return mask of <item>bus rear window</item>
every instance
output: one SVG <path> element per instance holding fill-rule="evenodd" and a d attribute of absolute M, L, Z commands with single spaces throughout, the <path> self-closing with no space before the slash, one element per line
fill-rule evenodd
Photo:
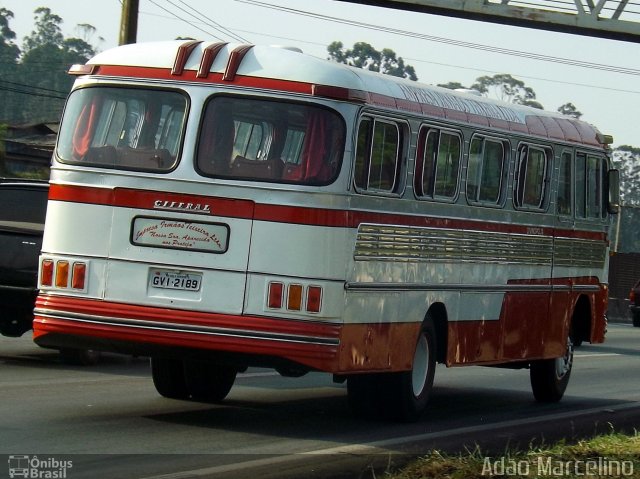
<path fill-rule="evenodd" d="M 57 155 L 62 162 L 133 170 L 166 171 L 174 167 L 177 160 L 187 109 L 187 100 L 183 95 L 172 91 L 149 90 L 105 87 L 77 89 L 69 97 L 60 131 L 57 148 Z"/>
<path fill-rule="evenodd" d="M 334 181 L 339 172 L 344 148 L 345 134 L 344 122 L 337 114 L 329 110 L 314 106 L 257 99 L 226 96 L 217 96 L 207 104 L 201 128 L 197 156 L 197 169 L 202 175 L 231 179 L 314 185 L 325 185 Z"/>

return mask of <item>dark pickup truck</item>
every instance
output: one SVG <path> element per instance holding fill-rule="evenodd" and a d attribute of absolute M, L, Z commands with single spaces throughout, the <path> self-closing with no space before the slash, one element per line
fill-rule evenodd
<path fill-rule="evenodd" d="M 0 334 L 7 336 L 20 336 L 32 328 L 33 311 L 37 290 L 38 257 L 41 250 L 48 191 L 48 182 L 33 180 L 4 180 L 0 181 Z"/>
<path fill-rule="evenodd" d="M 33 313 L 36 298 L 39 256 L 41 250 L 48 196 L 48 182 L 41 180 L 0 179 L 0 333 L 5 336 L 18 337 L 32 329 Z M 64 360 L 73 364 L 94 364 L 98 359 L 99 353 L 95 351 L 75 349 L 65 349 L 60 351 Z"/>

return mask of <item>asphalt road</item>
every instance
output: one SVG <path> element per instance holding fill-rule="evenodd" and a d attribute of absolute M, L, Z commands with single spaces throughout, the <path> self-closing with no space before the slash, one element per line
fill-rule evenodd
<path fill-rule="evenodd" d="M 435 389 L 428 413 L 416 424 L 401 424 L 385 421 L 367 421 L 354 418 L 348 410 L 345 385 L 334 384 L 330 375 L 310 374 L 299 379 L 283 378 L 268 370 L 251 370 L 239 376 L 227 400 L 219 406 L 160 398 L 152 384 L 147 359 L 107 354 L 97 366 L 79 367 L 64 364 L 56 352 L 35 347 L 28 334 L 19 339 L 0 337 L 0 477 L 8 477 L 9 467 L 27 455 L 42 470 L 52 470 L 69 460 L 65 478 L 117 478 L 174 479 L 189 478 L 380 477 L 373 472 L 394 467 L 433 448 L 455 451 L 480 445 L 485 451 L 504 451 L 505 446 L 529 445 L 564 437 L 570 439 L 613 428 L 630 430 L 640 427 L 640 329 L 624 324 L 611 324 L 604 345 L 585 345 L 577 350 L 569 389 L 559 404 L 537 404 L 530 391 L 528 371 L 474 367 L 449 369 L 439 366 L 436 372 Z"/>

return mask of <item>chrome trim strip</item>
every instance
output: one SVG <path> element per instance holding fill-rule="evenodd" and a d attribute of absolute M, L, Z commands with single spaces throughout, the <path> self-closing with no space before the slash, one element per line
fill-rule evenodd
<path fill-rule="evenodd" d="M 245 339 L 254 339 L 276 341 L 333 346 L 338 346 L 340 342 L 338 338 L 331 338 L 290 334 L 270 333 L 237 329 L 221 328 L 193 325 L 185 325 L 173 323 L 111 317 L 63 312 L 40 308 L 36 308 L 34 312 L 41 317 L 53 319 L 61 319 L 74 322 L 154 330 L 231 337 Z"/>
<path fill-rule="evenodd" d="M 358 228 L 353 258 L 357 261 L 435 262 L 514 264 L 558 267 L 603 268 L 606 257 L 606 242 L 598 240 L 558 237 L 540 234 L 506 233 L 491 232 L 476 230 L 390 225 L 362 223 Z"/>
<path fill-rule="evenodd" d="M 493 285 L 481 284 L 437 284 L 415 283 L 351 282 L 346 282 L 345 287 L 346 291 L 363 292 L 375 292 L 386 291 L 390 292 L 411 291 L 437 291 L 492 292 L 498 293 L 517 292 L 554 292 L 573 291 L 596 292 L 600 290 L 600 286 L 596 285 L 543 285 L 497 284 Z"/>
<path fill-rule="evenodd" d="M 573 285 L 572 290 L 572 291 L 591 292 L 597 292 L 600 290 L 600 286 L 596 285 Z"/>

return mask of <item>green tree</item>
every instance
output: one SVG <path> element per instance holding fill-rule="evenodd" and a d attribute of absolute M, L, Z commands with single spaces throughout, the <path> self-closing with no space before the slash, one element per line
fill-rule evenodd
<path fill-rule="evenodd" d="M 355 43 L 352 49 L 345 49 L 343 43 L 339 41 L 333 41 L 327 48 L 329 55 L 328 59 L 360 68 L 402 78 L 407 78 L 415 81 L 417 78 L 414 67 L 410 65 L 406 65 L 402 57 L 398 57 L 394 51 L 390 49 L 377 50 L 371 45 L 365 42 L 359 42 Z"/>
<path fill-rule="evenodd" d="M 557 111 L 564 115 L 565 115 L 578 119 L 582 116 L 582 112 L 578 111 L 574 104 L 570 102 L 568 102 L 558 107 Z"/>
<path fill-rule="evenodd" d="M 65 38 L 61 30 L 62 18 L 52 12 L 49 8 L 41 7 L 34 11 L 35 29 L 24 40 L 20 71 L 25 86 L 32 93 L 25 96 L 20 118 L 24 122 L 54 122 L 59 120 L 64 104 L 64 100 L 72 85 L 73 79 L 67 73 L 70 66 L 75 63 L 84 63 L 95 54 L 95 48 L 82 38 Z M 87 33 L 96 29 L 86 24 L 81 27 Z"/>
<path fill-rule="evenodd" d="M 11 11 L 3 7 L 0 7 L 0 122 L 7 122 L 11 120 L 12 112 L 18 105 L 15 96 L 16 85 L 11 80 L 11 74 L 16 71 L 20 54 L 20 50 L 15 43 L 16 33 L 11 29 L 9 24 L 14 15 Z"/>
<path fill-rule="evenodd" d="M 620 187 L 621 199 L 623 206 L 629 206 L 640 207 L 640 148 L 628 145 L 621 145 L 613 150 L 612 156 L 615 167 L 620 170 L 620 174 L 621 182 Z"/>
<path fill-rule="evenodd" d="M 39 7 L 34 12 L 34 23 L 35 28 L 27 38 L 25 36 L 23 48 L 27 51 L 35 49 L 44 45 L 52 45 L 61 46 L 64 40 L 60 25 L 64 22 L 61 17 L 53 13 L 49 8 L 43 7 Z"/>
<path fill-rule="evenodd" d="M 542 109 L 542 105 L 536 101 L 536 95 L 533 89 L 525 85 L 524 82 L 513 77 L 509 74 L 498 74 L 491 76 L 486 76 L 478 77 L 471 88 L 477 90 L 484 95 L 496 98 L 506 102 L 526 105 Z"/>
<path fill-rule="evenodd" d="M 461 89 L 462 90 L 468 90 L 469 88 L 465 86 L 458 82 L 450 82 L 443 84 L 439 84 L 436 86 L 440 87 L 453 90 Z"/>

